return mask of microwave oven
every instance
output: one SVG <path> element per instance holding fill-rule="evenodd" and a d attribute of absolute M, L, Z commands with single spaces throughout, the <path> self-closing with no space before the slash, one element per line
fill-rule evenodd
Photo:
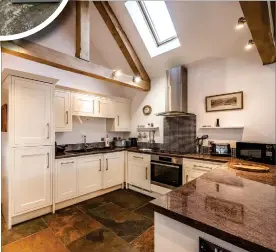
<path fill-rule="evenodd" d="M 252 161 L 262 163 L 274 165 L 276 165 L 276 144 L 255 143 L 247 142 L 237 142 L 236 147 L 236 157 L 240 159 Z"/>

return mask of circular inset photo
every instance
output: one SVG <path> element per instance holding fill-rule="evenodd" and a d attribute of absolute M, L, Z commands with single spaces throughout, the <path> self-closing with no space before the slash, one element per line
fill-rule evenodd
<path fill-rule="evenodd" d="M 14 40 L 26 37 L 31 35 L 39 31 L 45 27 L 53 21 L 61 12 L 67 4 L 68 0 L 0 0 L 0 41 Z"/>

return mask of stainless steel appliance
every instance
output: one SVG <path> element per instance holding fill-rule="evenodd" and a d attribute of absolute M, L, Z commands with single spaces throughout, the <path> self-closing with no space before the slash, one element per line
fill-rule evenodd
<path fill-rule="evenodd" d="M 211 143 L 211 155 L 218 156 L 231 156 L 231 148 L 229 143 Z"/>
<path fill-rule="evenodd" d="M 166 93 L 165 112 L 162 112 L 155 115 L 160 116 L 173 117 L 188 116 L 194 116 L 194 114 L 188 113 L 187 110 L 188 97 L 187 86 L 187 74 L 188 76 L 187 69 L 183 66 L 180 66 L 167 70 L 167 84 Z"/>
<path fill-rule="evenodd" d="M 138 138 L 129 138 L 129 139 L 131 142 L 131 147 L 137 147 L 137 142 Z"/>
<path fill-rule="evenodd" d="M 118 148 L 121 148 L 126 147 L 126 140 L 124 139 L 117 138 L 119 139 L 114 139 L 114 146 Z"/>
<path fill-rule="evenodd" d="M 170 188 L 174 187 L 178 187 L 182 185 L 182 158 L 173 157 L 156 155 L 151 155 L 151 183 L 154 184 L 165 187 Z"/>
<path fill-rule="evenodd" d="M 274 165 L 276 165 L 276 144 L 257 143 L 243 142 L 237 142 L 236 147 L 236 157 L 242 159 L 257 162 Z"/>

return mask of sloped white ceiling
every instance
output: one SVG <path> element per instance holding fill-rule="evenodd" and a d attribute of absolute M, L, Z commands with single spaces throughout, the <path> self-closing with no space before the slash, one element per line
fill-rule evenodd
<path fill-rule="evenodd" d="M 250 33 L 247 27 L 240 31 L 235 30 L 235 26 L 239 17 L 244 16 L 238 2 L 218 2 L 168 1 L 167 6 L 179 37 L 181 45 L 182 46 L 164 54 L 151 58 L 135 26 L 126 9 L 123 1 L 112 1 L 110 4 L 146 70 L 151 78 L 162 76 L 168 68 L 182 64 L 186 65 L 193 64 L 204 61 L 210 61 L 215 59 L 224 58 L 244 53 L 244 46 L 251 37 Z M 119 69 L 128 74 L 133 74 L 116 43 L 93 4 L 91 5 L 91 39 L 93 44 L 104 60 L 110 68 Z"/>

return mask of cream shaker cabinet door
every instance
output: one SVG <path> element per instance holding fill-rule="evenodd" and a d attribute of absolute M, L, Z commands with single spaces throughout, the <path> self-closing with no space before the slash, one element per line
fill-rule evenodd
<path fill-rule="evenodd" d="M 56 192 L 56 202 L 59 202 L 73 198 L 77 196 L 78 196 L 77 191 L 77 163 L 75 158 L 65 158 L 67 159 L 63 159 L 57 160 L 56 169 L 56 184 L 55 188 Z"/>
<path fill-rule="evenodd" d="M 128 183 L 130 184 L 146 190 L 150 190 L 150 164 L 144 163 L 146 162 L 136 161 L 132 161 L 128 162 Z"/>
<path fill-rule="evenodd" d="M 13 184 L 13 194 L 12 198 L 14 202 L 14 215 L 35 210 L 46 206 L 51 205 L 51 182 L 52 160 L 52 147 L 48 146 L 43 146 L 41 147 L 37 147 L 19 148 L 14 150 L 14 164 L 12 186 Z"/>
<path fill-rule="evenodd" d="M 97 110 L 100 117 L 105 118 L 113 118 L 115 117 L 114 112 L 114 104 L 112 100 L 108 98 L 103 97 L 99 97 L 97 101 L 97 106 L 98 110 Z"/>
<path fill-rule="evenodd" d="M 103 156 L 101 155 L 97 155 L 95 156 L 83 157 L 79 157 L 77 161 L 78 171 L 78 180 L 79 196 L 82 195 L 96 191 L 102 189 L 102 184 L 103 162 Z"/>
<path fill-rule="evenodd" d="M 115 131 L 130 131 L 130 104 L 122 102 L 117 102 L 116 104 L 116 108 L 117 114 L 115 118 L 115 127 L 117 130 Z"/>
<path fill-rule="evenodd" d="M 16 77 L 12 77 L 13 92 L 13 96 L 12 121 L 11 127 L 13 132 L 14 142 L 13 140 L 15 146 L 23 146 L 46 145 L 50 145 L 53 143 L 54 135 L 52 121 L 52 106 L 53 86 L 42 82 Z"/>
<path fill-rule="evenodd" d="M 55 131 L 57 132 L 61 132 L 72 131 L 72 119 L 71 110 L 70 103 L 71 105 L 70 96 L 70 92 L 67 91 L 55 90 L 55 99 L 54 97 L 55 107 L 54 111 L 55 115 Z"/>
<path fill-rule="evenodd" d="M 72 94 L 72 113 L 73 115 L 86 116 L 94 116 L 95 112 L 95 97 L 86 94 L 82 94 L 74 93 L 76 94 Z"/>
<path fill-rule="evenodd" d="M 112 153 L 104 155 L 104 163 L 103 182 L 103 188 L 107 188 L 121 184 L 124 182 L 124 152 L 115 152 L 117 153 Z"/>

